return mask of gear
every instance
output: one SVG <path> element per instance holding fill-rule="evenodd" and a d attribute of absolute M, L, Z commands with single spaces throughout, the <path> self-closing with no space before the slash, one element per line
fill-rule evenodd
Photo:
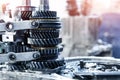
<path fill-rule="evenodd" d="M 49 71 L 60 71 L 65 65 L 64 59 L 59 58 L 60 51 L 61 52 L 63 49 L 63 47 L 58 47 L 59 44 L 62 43 L 62 38 L 59 38 L 60 29 L 61 27 L 61 23 L 58 17 L 57 16 L 57 12 L 55 11 L 47 11 L 45 10 L 41 11 L 37 11 L 33 12 L 35 7 L 29 6 L 20 6 L 18 7 L 17 7 L 19 12 L 22 19 L 23 20 L 30 20 L 30 24 L 22 25 L 25 26 L 32 26 L 28 29 L 20 30 L 15 30 L 16 34 L 15 35 L 14 42 L 10 43 L 8 41 L 7 46 L 6 44 L 4 48 L 5 52 L 3 53 L 7 53 L 12 52 L 15 54 L 19 53 L 20 55 L 25 56 L 25 55 L 29 58 L 25 59 L 19 60 L 14 61 L 14 63 L 10 62 L 8 65 L 8 70 L 12 71 L 19 70 L 17 71 L 32 70 L 36 71 L 39 70 L 44 72 Z M 13 54 L 9 56 L 12 59 L 19 58 L 19 56 L 17 57 L 16 58 Z M 30 52 L 33 54 L 29 55 L 29 51 Z M 14 27 L 17 27 L 15 24 Z M 29 57 L 32 57 L 30 60 Z M 32 53 L 34 52 L 36 52 L 36 53 Z"/>
<path fill-rule="evenodd" d="M 58 38 L 48 39 L 38 39 L 28 38 L 28 44 L 38 47 L 53 47 L 61 43 L 62 42 L 62 38 Z"/>
<path fill-rule="evenodd" d="M 5 47 L 6 48 L 2 47 L 2 48 L 7 50 L 7 52 L 15 52 L 16 53 L 25 52 L 38 51 L 42 54 L 46 53 L 46 54 L 50 53 L 49 54 L 62 52 L 63 48 L 64 47 L 47 47 L 49 48 L 43 47 L 32 47 L 30 48 L 26 46 L 24 46 L 12 45 L 13 46 Z"/>
<path fill-rule="evenodd" d="M 7 70 L 10 71 L 16 71 L 14 70 L 18 71 L 22 71 L 27 70 L 26 63 L 27 62 L 18 62 L 16 63 L 8 64 L 8 66 Z"/>
<path fill-rule="evenodd" d="M 32 11 L 21 11 L 21 18 L 24 20 L 29 20 L 29 16 L 30 18 L 32 14 Z"/>
<path fill-rule="evenodd" d="M 65 67 L 64 65 L 65 65 L 64 59 L 63 58 L 61 59 L 52 60 L 42 61 L 36 61 L 22 62 L 13 63 L 9 63 L 7 69 L 9 71 L 22 71 L 26 70 L 30 69 L 28 70 L 39 71 L 37 70 L 42 71 L 53 71 L 54 73 L 55 70 L 59 72 L 60 70 L 58 69 L 61 69 Z"/>
<path fill-rule="evenodd" d="M 8 52 L 13 52 L 17 53 L 22 52 L 27 52 L 29 50 L 27 46 L 21 45 L 13 45 L 8 47 L 6 48 L 8 48 Z"/>
<path fill-rule="evenodd" d="M 56 60 L 41 61 L 31 61 L 31 62 L 27 64 L 28 69 L 36 71 L 39 70 L 43 70 L 41 71 L 48 70 L 52 70 L 53 68 L 53 70 L 60 67 L 63 67 L 65 63 L 64 60 L 65 59 L 58 59 Z"/>
<path fill-rule="evenodd" d="M 29 20 L 29 19 L 32 15 L 32 11 L 36 10 L 35 9 L 35 7 L 31 6 L 18 6 L 17 8 L 17 12 L 15 13 L 17 13 L 19 12 L 21 17 L 23 20 Z M 19 14 L 16 14 L 18 15 L 19 15 Z"/>
<path fill-rule="evenodd" d="M 59 36 L 59 32 L 61 31 L 57 30 L 40 30 L 34 29 L 36 30 L 30 30 L 30 38 L 44 39 L 51 38 L 58 38 Z"/>
<path fill-rule="evenodd" d="M 56 11 L 35 11 L 32 16 L 31 18 L 33 19 L 34 18 L 55 18 L 57 16 Z"/>
<path fill-rule="evenodd" d="M 32 47 L 30 48 L 26 46 L 20 45 L 22 46 L 18 45 L 13 45 L 5 48 L 7 49 L 5 50 L 8 50 L 8 52 L 16 52 L 14 53 L 26 52 L 39 51 L 40 55 L 40 57 L 36 59 L 42 60 L 46 59 L 47 60 L 51 59 L 49 60 L 54 59 L 58 59 L 56 58 L 60 55 L 59 54 L 63 49 L 63 47 L 51 47 L 47 48 L 43 47 L 39 48 L 41 47 Z"/>

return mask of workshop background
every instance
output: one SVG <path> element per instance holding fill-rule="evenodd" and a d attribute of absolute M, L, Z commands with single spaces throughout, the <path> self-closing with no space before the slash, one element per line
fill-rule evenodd
<path fill-rule="evenodd" d="M 106 56 L 113 56 L 113 57 L 117 55 L 118 57 L 119 53 L 119 43 L 115 43 L 114 41 L 111 42 L 107 41 L 109 35 L 112 35 L 112 41 L 114 37 L 120 37 L 120 36 L 116 36 L 114 35 L 119 34 L 119 18 L 118 16 L 120 16 L 119 11 L 120 13 L 120 5 L 119 7 L 120 0 L 104 0 L 106 1 L 98 0 L 50 0 L 50 10 L 53 10 L 58 12 L 58 16 L 61 17 L 62 24 L 63 26 L 61 30 L 61 36 L 63 39 L 63 43 L 64 49 L 62 53 L 62 54 L 64 57 L 73 56 L 86 56 L 90 55 L 95 56 L 97 55 L 93 53 L 95 52 L 90 51 L 99 43 L 99 39 L 100 39 L 105 42 L 112 45 L 113 48 L 113 44 L 114 44 L 115 51 L 112 47 L 112 49 L 110 49 L 110 53 Z M 21 0 L 0 0 L 0 5 L 6 4 L 7 5 L 7 9 L 10 9 L 14 11 L 16 6 L 21 5 L 24 0 L 21 3 Z M 9 18 L 8 17 L 8 12 L 2 13 L 2 9 L 3 7 L 1 5 L 0 11 L 1 17 L 0 15 L 1 20 L 2 18 L 7 21 L 12 20 L 14 20 Z M 113 18 L 110 19 L 110 21 L 105 22 L 106 20 L 104 17 L 109 15 L 108 14 L 111 15 L 116 15 L 118 19 L 116 22 L 110 22 Z M 39 3 L 39 0 L 32 0 L 31 3 L 31 5 L 38 7 Z M 114 26 L 118 26 L 114 29 L 117 29 L 118 33 L 117 33 L 113 35 L 113 31 L 117 31 L 112 29 Z M 107 26 L 109 26 L 109 28 L 111 31 L 103 29 Z M 113 54 L 116 50 L 117 48 L 117 50 L 118 54 L 113 55 Z M 103 28 L 100 26 L 105 23 L 105 27 Z M 109 44 L 108 48 L 111 48 Z M 102 39 L 105 37 L 107 39 Z M 98 53 L 96 54 L 102 54 L 100 53 L 102 52 Z M 11 12 L 11 14 L 15 14 L 13 13 Z M 3 14 L 5 14 L 4 16 L 3 18 Z M 97 49 L 98 51 L 98 47 L 96 47 Z M 99 49 L 101 50 L 101 46 Z M 118 40 L 118 39 L 119 38 L 115 39 Z M 109 18 L 106 19 L 108 20 Z M 101 36 L 102 35 L 104 36 Z"/>

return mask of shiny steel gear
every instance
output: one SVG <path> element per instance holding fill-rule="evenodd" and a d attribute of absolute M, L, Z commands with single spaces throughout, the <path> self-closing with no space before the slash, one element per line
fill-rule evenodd
<path fill-rule="evenodd" d="M 33 61 L 27 64 L 28 69 L 36 71 L 41 70 L 42 71 L 53 70 L 59 68 L 57 69 L 62 68 L 63 68 L 63 67 L 65 64 L 64 59 L 55 59 L 57 60 L 53 60 L 41 61 Z"/>

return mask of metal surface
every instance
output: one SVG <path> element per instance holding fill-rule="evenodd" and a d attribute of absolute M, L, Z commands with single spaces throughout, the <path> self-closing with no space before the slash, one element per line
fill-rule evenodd
<path fill-rule="evenodd" d="M 66 68 L 62 69 L 60 73 L 52 73 L 50 74 L 39 71 L 27 70 L 23 72 L 15 71 L 16 72 L 6 71 L 0 71 L 0 75 L 1 79 L 3 79 L 7 80 L 11 78 L 13 80 L 26 80 L 24 79 L 31 80 L 60 80 L 64 79 L 67 80 L 119 80 L 120 78 L 120 61 L 119 59 L 115 59 L 110 57 L 67 57 L 69 58 L 65 58 L 66 66 Z"/>

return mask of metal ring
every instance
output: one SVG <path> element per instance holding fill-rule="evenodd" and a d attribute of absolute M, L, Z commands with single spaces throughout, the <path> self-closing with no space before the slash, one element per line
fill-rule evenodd
<path fill-rule="evenodd" d="M 9 32 L 10 32 L 14 29 L 14 25 L 10 22 L 8 22 L 7 24 L 6 22 L 5 30 Z"/>

